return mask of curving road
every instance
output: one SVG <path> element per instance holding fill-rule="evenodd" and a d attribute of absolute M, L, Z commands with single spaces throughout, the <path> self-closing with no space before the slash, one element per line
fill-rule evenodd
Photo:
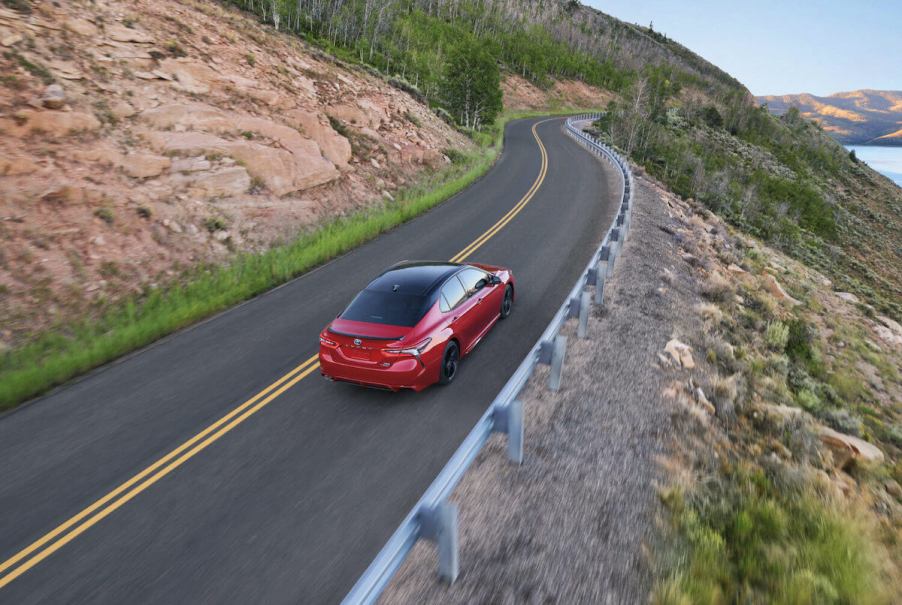
<path fill-rule="evenodd" d="M 562 119 L 514 121 L 507 126 L 505 149 L 494 169 L 472 187 L 424 215 L 279 288 L 106 367 L 0 419 L 0 459 L 4 460 L 0 499 L 0 603 L 129 603 L 224 602 L 310 603 L 339 602 L 430 483 L 543 330 L 580 273 L 613 216 L 619 182 L 614 170 L 587 154 L 561 132 Z M 455 384 L 415 393 L 386 393 L 324 381 L 310 358 L 317 352 L 317 332 L 379 271 L 401 259 L 447 259 L 458 257 L 512 267 L 518 280 L 518 297 L 512 318 L 498 325 L 463 364 Z"/>

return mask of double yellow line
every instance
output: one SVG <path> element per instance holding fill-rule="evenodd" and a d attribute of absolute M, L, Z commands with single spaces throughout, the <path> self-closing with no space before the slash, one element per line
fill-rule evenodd
<path fill-rule="evenodd" d="M 537 143 L 541 156 L 541 164 L 540 171 L 532 186 L 516 205 L 489 229 L 456 255 L 449 260 L 453 262 L 461 262 L 477 250 L 512 220 L 528 204 L 540 187 L 546 176 L 548 164 L 547 159 L 547 152 L 541 139 L 537 134 L 536 127 L 548 120 L 544 120 L 533 125 L 531 132 Z"/>
<path fill-rule="evenodd" d="M 0 588 L 4 587 L 89 529 L 216 441 L 319 368 L 318 355 L 314 355 L 190 439 L 179 446 L 80 512 L 0 564 Z M 533 124 L 532 133 L 539 147 L 541 155 L 541 168 L 538 176 L 530 189 L 517 204 L 488 230 L 452 258 L 451 262 L 460 262 L 484 244 L 514 218 L 533 197 L 543 182 L 547 171 L 547 152 L 535 128 L 544 121 Z"/>

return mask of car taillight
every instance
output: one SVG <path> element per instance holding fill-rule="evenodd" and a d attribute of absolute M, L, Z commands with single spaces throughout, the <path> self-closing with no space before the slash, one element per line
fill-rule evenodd
<path fill-rule="evenodd" d="M 320 339 L 320 343 L 329 346 L 337 346 L 337 343 L 322 336 L 320 336 L 319 341 Z"/>
<path fill-rule="evenodd" d="M 427 338 L 412 347 L 400 349 L 389 348 L 384 350 L 386 353 L 393 354 L 402 354 L 418 356 L 422 353 L 431 342 L 431 338 Z"/>
<path fill-rule="evenodd" d="M 421 365 L 424 365 L 421 358 L 421 354 L 431 342 L 431 338 L 426 338 L 426 339 L 418 343 L 412 347 L 409 347 L 401 349 L 383 349 L 384 353 L 391 355 L 405 355 L 414 357 L 419 361 Z"/>

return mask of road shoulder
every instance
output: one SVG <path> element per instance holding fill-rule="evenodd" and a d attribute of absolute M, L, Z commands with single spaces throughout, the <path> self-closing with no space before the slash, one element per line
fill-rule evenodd
<path fill-rule="evenodd" d="M 639 180 L 631 233 L 606 291 L 605 308 L 594 313 L 587 340 L 577 340 L 572 325 L 565 329 L 569 342 L 563 389 L 553 394 L 545 388 L 546 375 L 539 371 L 523 394 L 526 415 L 525 460 L 521 467 L 512 466 L 505 457 L 503 439 L 493 438 L 452 498 L 460 505 L 461 575 L 452 588 L 436 580 L 434 547 L 420 542 L 384 596 L 386 603 L 431 602 L 640 602 L 646 600 L 651 581 L 649 553 L 654 550 L 655 518 L 659 511 L 656 487 L 663 479 L 658 461 L 667 456 L 673 427 L 673 404 L 662 396 L 668 379 L 658 364 L 658 355 L 668 340 L 700 328 L 695 317 L 686 314 L 695 292 L 689 275 L 666 271 L 677 259 L 677 243 L 657 226 L 669 223 L 667 205 L 654 188 Z"/>

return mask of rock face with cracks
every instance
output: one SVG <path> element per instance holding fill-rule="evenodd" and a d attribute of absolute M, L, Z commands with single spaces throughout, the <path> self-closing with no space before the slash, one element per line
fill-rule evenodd
<path fill-rule="evenodd" d="M 433 114 L 427 106 L 364 70 L 347 66 L 242 12 L 212 1 L 186 3 L 175 0 L 111 0 L 103 2 L 32 2 L 28 16 L 0 4 L 0 36 L 5 44 L 0 66 L 5 79 L 0 84 L 0 270 L 0 348 L 19 346 L 48 326 L 82 319 L 96 304 L 176 281 L 185 270 L 197 264 L 224 262 L 237 252 L 255 252 L 290 240 L 328 220 L 384 204 L 396 192 L 448 163 L 444 149 L 472 150 L 472 143 Z M 212 233 L 205 225 L 224 226 Z"/>

